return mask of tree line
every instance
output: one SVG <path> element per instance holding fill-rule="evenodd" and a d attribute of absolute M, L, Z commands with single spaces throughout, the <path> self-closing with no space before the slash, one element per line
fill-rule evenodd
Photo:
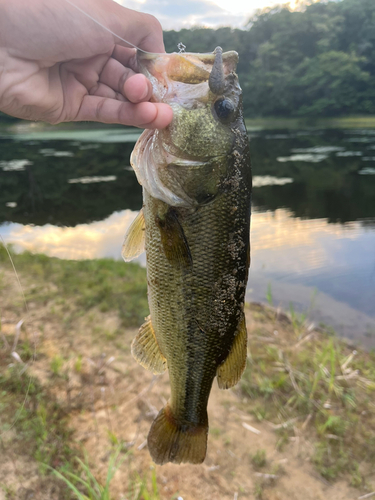
<path fill-rule="evenodd" d="M 375 114 L 375 0 L 341 0 L 316 2 L 297 11 L 292 11 L 286 6 L 280 6 L 260 11 L 250 19 L 245 30 L 227 28 L 213 29 L 196 28 L 164 32 L 164 38 L 167 52 L 177 51 L 177 43 L 182 42 L 189 52 L 209 52 L 219 45 L 225 50 L 237 50 L 240 58 L 237 70 L 243 90 L 244 110 L 246 117 L 263 116 L 336 116 L 352 114 Z"/>
<path fill-rule="evenodd" d="M 240 58 L 237 70 L 243 90 L 244 113 L 246 117 L 262 116 L 305 117 L 337 116 L 352 114 L 375 114 L 375 0 L 301 0 L 314 3 L 304 5 L 299 11 L 292 11 L 286 6 L 273 7 L 258 12 L 249 20 L 245 30 L 226 28 L 215 29 L 197 28 L 163 32 L 167 52 L 176 52 L 178 43 L 182 42 L 189 52 L 209 52 L 219 45 L 225 50 L 237 50 Z M 13 119 L 0 113 L 0 121 L 9 121 Z"/>

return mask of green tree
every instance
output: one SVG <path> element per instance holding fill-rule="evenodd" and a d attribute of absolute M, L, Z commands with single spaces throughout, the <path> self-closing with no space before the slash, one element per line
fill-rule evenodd
<path fill-rule="evenodd" d="M 369 109 L 361 108 L 361 100 L 370 79 L 370 74 L 360 68 L 366 62 L 366 58 L 359 57 L 353 53 L 349 54 L 336 51 L 331 51 L 320 54 L 312 59 L 306 58 L 296 70 L 296 76 L 294 84 L 296 100 L 299 115 L 333 115 L 353 113 L 360 109 L 364 112 L 375 113 L 375 102 L 369 105 Z"/>

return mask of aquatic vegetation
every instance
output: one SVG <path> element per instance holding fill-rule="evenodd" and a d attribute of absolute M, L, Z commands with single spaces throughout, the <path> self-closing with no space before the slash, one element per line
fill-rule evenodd
<path fill-rule="evenodd" d="M 280 185 L 280 186 L 294 182 L 293 181 L 293 179 L 288 177 L 279 177 L 281 178 L 270 176 L 254 176 L 253 179 L 253 187 L 256 188 L 267 186 Z"/>
<path fill-rule="evenodd" d="M 277 161 L 282 163 L 289 162 L 302 162 L 319 163 L 328 158 L 328 155 L 324 154 L 319 154 L 308 153 L 304 154 L 294 154 L 290 156 L 286 157 L 277 157 Z"/>
<path fill-rule="evenodd" d="M 46 148 L 44 149 L 40 149 L 39 152 L 41 154 L 44 156 L 63 157 L 73 157 L 74 155 L 75 154 L 71 151 L 56 151 L 55 149 L 51 148 Z"/>
<path fill-rule="evenodd" d="M 25 170 L 25 167 L 33 164 L 34 163 L 26 159 L 19 160 L 17 159 L 13 159 L 15 160 L 4 161 L 0 161 L 0 167 L 3 171 L 10 172 L 17 171 L 21 171 Z"/>
<path fill-rule="evenodd" d="M 79 183 L 84 184 L 89 184 L 93 183 L 106 182 L 116 181 L 117 180 L 117 176 L 112 175 L 110 176 L 93 176 L 91 177 L 87 176 L 79 178 L 73 179 L 69 179 L 68 182 L 70 184 L 75 184 Z"/>
<path fill-rule="evenodd" d="M 375 168 L 369 167 L 367 168 L 361 169 L 358 173 L 358 174 L 363 175 L 375 175 Z"/>
<path fill-rule="evenodd" d="M 324 154 L 328 154 L 332 152 L 339 152 L 344 150 L 344 148 L 340 146 L 335 146 L 331 145 L 333 146 L 317 146 L 306 148 L 294 148 L 290 151 L 293 153 L 303 153 Z"/>
<path fill-rule="evenodd" d="M 359 151 L 340 151 L 342 152 L 337 152 L 336 155 L 338 157 L 358 157 L 363 156 L 363 152 Z"/>

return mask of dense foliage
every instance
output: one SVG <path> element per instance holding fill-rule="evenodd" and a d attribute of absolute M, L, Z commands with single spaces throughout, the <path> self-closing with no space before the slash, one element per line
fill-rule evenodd
<path fill-rule="evenodd" d="M 244 92 L 245 116 L 334 116 L 348 114 L 375 114 L 375 0 L 317 1 L 298 11 L 292 11 L 284 6 L 261 11 L 249 21 L 247 30 L 223 28 L 217 30 L 198 28 L 197 29 L 165 32 L 166 51 L 175 51 L 178 43 L 183 42 L 189 51 L 212 51 L 218 44 L 225 50 L 237 50 L 240 56 L 238 71 Z"/>
<path fill-rule="evenodd" d="M 238 72 L 244 93 L 245 117 L 264 116 L 336 116 L 352 114 L 375 114 L 375 0 L 301 0 L 306 4 L 299 10 L 291 11 L 286 5 L 265 9 L 252 17 L 245 30 L 226 28 L 213 29 L 197 28 L 164 32 L 166 52 L 176 51 L 179 42 L 185 44 L 189 52 L 209 52 L 219 45 L 225 50 L 236 50 L 240 56 Z M 11 121 L 10 117 L 0 113 L 0 122 Z"/>

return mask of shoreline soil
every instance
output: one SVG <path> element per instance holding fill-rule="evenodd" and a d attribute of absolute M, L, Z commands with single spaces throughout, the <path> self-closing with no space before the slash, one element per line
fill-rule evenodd
<path fill-rule="evenodd" d="M 99 482 L 104 483 L 111 458 L 115 450 L 119 451 L 119 467 L 111 482 L 111 499 L 169 499 L 180 497 L 186 500 L 264 499 L 349 500 L 375 491 L 375 354 L 355 349 L 332 335 L 315 329 L 302 315 L 291 315 L 262 304 L 249 304 L 246 308 L 249 342 L 248 365 L 241 383 L 231 391 L 220 391 L 215 382 L 209 404 L 210 427 L 207 459 L 201 466 L 183 465 L 153 466 L 145 441 L 152 419 L 168 397 L 168 376 L 154 377 L 135 363 L 130 352 L 130 343 L 147 311 L 145 272 L 142 268 L 105 259 L 94 261 L 66 261 L 25 253 L 14 257 L 28 309 L 26 313 L 22 294 L 5 250 L 0 247 L 0 447 L 0 499 L 61 499 L 76 498 L 64 483 L 51 474 L 50 466 L 69 478 L 72 473 L 84 479 L 88 476 L 75 460 L 86 455 L 90 469 Z"/>

